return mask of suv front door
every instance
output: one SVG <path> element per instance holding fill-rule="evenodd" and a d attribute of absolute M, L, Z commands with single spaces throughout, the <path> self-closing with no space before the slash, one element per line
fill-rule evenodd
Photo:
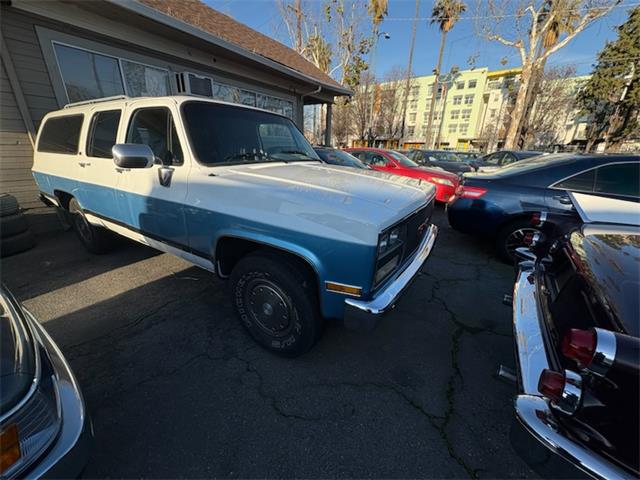
<path fill-rule="evenodd" d="M 146 144 L 151 148 L 155 156 L 155 163 L 151 168 L 135 169 L 117 169 L 120 175 L 119 191 L 121 196 L 118 201 L 125 203 L 128 211 L 128 224 L 145 236 L 155 241 L 159 241 L 181 250 L 188 250 L 188 238 L 184 211 L 187 192 L 189 170 L 192 164 L 185 160 L 183 145 L 187 145 L 183 139 L 174 119 L 179 118 L 174 106 L 165 104 L 151 105 L 146 100 L 143 108 L 134 104 L 127 110 L 126 129 L 122 143 Z"/>

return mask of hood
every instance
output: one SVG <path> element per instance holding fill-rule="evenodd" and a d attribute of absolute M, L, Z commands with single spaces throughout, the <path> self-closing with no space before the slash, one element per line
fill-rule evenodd
<path fill-rule="evenodd" d="M 267 163 L 216 168 L 210 181 L 217 185 L 217 196 L 222 195 L 226 197 L 223 204 L 231 207 L 226 211 L 248 219 L 258 216 L 261 222 L 274 225 L 285 222 L 291 230 L 310 231 L 333 238 L 351 241 L 355 238 L 367 243 L 376 242 L 380 229 L 385 228 L 410 214 L 435 197 L 435 187 L 425 180 L 389 174 L 373 170 L 351 169 L 315 162 L 294 162 L 290 163 Z"/>
<path fill-rule="evenodd" d="M 36 371 L 35 350 L 32 338 L 21 309 L 19 305 L 8 292 L 5 288 L 0 288 L 0 414 L 8 411 L 25 396 L 33 382 Z"/>
<path fill-rule="evenodd" d="M 570 241 L 580 260 L 580 272 L 594 292 L 597 299 L 610 314 L 614 323 L 620 331 L 637 337 L 640 333 L 640 306 L 637 295 L 640 288 L 640 229 L 633 227 L 594 225 L 585 225 L 580 233 L 572 234 Z"/>

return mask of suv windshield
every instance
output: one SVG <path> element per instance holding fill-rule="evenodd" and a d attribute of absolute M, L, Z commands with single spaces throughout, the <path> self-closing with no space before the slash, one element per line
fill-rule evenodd
<path fill-rule="evenodd" d="M 209 165 L 248 163 L 275 161 L 319 161 L 318 156 L 303 135 L 289 119 L 270 113 L 230 105 L 193 101 L 184 103 L 182 110 L 183 120 L 196 158 L 201 163 Z"/>
<path fill-rule="evenodd" d="M 412 168 L 419 167 L 419 165 L 410 159 L 406 156 L 396 151 L 387 151 L 388 155 L 392 157 L 392 158 L 403 166 L 408 168 Z"/>

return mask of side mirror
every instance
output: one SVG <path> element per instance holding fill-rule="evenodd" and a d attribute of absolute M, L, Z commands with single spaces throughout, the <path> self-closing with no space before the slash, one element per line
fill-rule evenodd
<path fill-rule="evenodd" d="M 396 164 L 392 162 L 388 162 L 387 165 L 388 167 L 393 168 L 397 168 Z"/>
<path fill-rule="evenodd" d="M 144 144 L 117 144 L 112 147 L 113 160 L 116 166 L 129 169 L 134 168 L 149 168 L 154 165 L 155 155 L 149 146 Z"/>

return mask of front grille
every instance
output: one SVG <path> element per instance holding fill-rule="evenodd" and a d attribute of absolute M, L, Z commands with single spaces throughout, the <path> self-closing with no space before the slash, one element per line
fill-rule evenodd
<path fill-rule="evenodd" d="M 403 252 L 401 264 L 415 253 L 421 242 L 427 230 L 426 226 L 433 212 L 433 201 L 424 207 L 412 214 L 409 218 L 405 220 L 406 226 L 406 235 L 405 246 Z"/>

